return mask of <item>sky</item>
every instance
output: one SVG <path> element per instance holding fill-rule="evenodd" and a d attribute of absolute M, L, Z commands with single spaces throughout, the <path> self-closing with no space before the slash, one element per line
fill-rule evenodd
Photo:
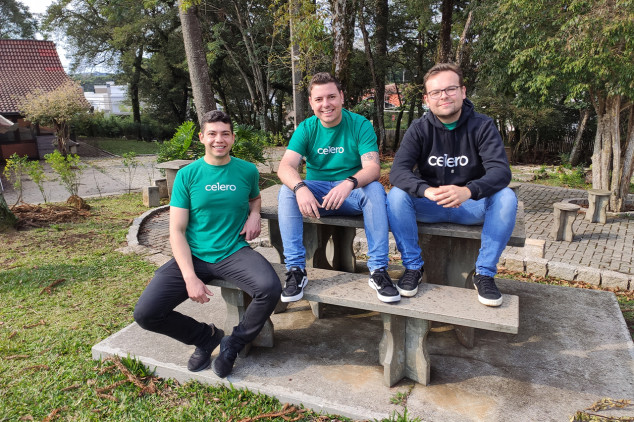
<path fill-rule="evenodd" d="M 54 0 L 18 0 L 22 3 L 29 7 L 29 11 L 33 14 L 44 14 L 47 8 Z M 68 72 L 69 68 L 70 58 L 66 58 L 66 51 L 64 43 L 57 35 L 53 34 L 49 39 L 55 42 L 57 49 L 57 51 L 63 67 Z M 36 37 L 38 39 L 42 39 L 42 36 L 38 34 Z"/>

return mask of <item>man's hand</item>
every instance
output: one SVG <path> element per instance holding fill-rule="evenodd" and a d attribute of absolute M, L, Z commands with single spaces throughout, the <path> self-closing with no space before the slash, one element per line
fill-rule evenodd
<path fill-rule="evenodd" d="M 297 190 L 296 194 L 296 198 L 300 212 L 305 216 L 308 217 L 320 218 L 319 209 L 323 207 L 316 199 L 310 190 L 306 187 L 302 187 Z"/>
<path fill-rule="evenodd" d="M 458 208 L 462 203 L 471 198 L 471 191 L 466 187 L 462 187 L 454 185 L 448 185 L 435 188 L 431 187 L 425 190 L 424 195 L 427 198 L 446 208 Z"/>
<path fill-rule="evenodd" d="M 351 181 L 345 180 L 339 184 L 329 191 L 327 195 L 323 197 L 322 207 L 327 210 L 335 209 L 339 209 L 346 199 L 347 199 L 354 187 L 354 185 Z"/>
<path fill-rule="evenodd" d="M 239 235 L 245 235 L 245 239 L 248 241 L 252 240 L 256 238 L 260 235 L 261 229 L 261 221 L 259 213 L 251 213 L 247 219 L 243 228 Z"/>
<path fill-rule="evenodd" d="M 202 304 L 208 302 L 210 299 L 206 296 L 213 296 L 213 294 L 199 278 L 195 277 L 185 281 L 188 294 L 189 298 L 194 301 Z"/>

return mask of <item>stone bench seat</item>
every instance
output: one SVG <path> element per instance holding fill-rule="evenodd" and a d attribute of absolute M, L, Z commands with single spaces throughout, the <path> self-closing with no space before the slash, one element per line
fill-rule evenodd
<path fill-rule="evenodd" d="M 475 291 L 463 288 L 423 283 L 414 298 L 402 298 L 400 302 L 391 304 L 379 301 L 374 290 L 368 286 L 368 276 L 363 274 L 308 268 L 309 283 L 304 292 L 304 298 L 312 303 L 328 304 L 380 313 L 383 321 L 383 335 L 379 347 L 380 362 L 384 368 L 384 384 L 390 387 L 406 377 L 424 385 L 430 382 L 430 357 L 427 351 L 427 338 L 431 321 L 514 334 L 518 333 L 519 321 L 519 300 L 517 296 L 504 294 L 504 304 L 494 309 L 480 304 Z M 237 324 L 251 298 L 229 281 L 215 280 L 210 284 L 221 287 L 221 293 L 227 305 L 226 332 L 231 332 L 232 327 Z M 262 346 L 273 347 L 274 324 L 269 320 L 257 339 L 251 344 Z M 283 264 L 272 264 L 282 281 L 286 270 Z"/>

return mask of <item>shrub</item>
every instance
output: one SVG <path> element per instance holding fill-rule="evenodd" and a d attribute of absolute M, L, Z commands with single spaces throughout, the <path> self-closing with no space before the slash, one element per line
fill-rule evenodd
<path fill-rule="evenodd" d="M 27 172 L 28 162 L 27 156 L 20 157 L 14 152 L 7 160 L 3 173 L 8 180 L 12 183 L 14 190 L 18 193 L 16 204 L 22 202 L 23 189 L 22 184 L 22 179 Z"/>
<path fill-rule="evenodd" d="M 158 163 L 174 160 L 185 159 L 196 159 L 204 156 L 204 147 L 201 143 L 194 140 L 196 132 L 196 127 L 195 123 L 191 121 L 187 121 L 180 125 L 172 138 L 168 141 L 163 142 L 160 146 L 157 158 Z"/>
<path fill-rule="evenodd" d="M 70 154 L 66 156 L 62 155 L 57 149 L 52 153 L 45 155 L 45 160 L 59 177 L 62 184 L 69 193 L 71 197 L 78 196 L 81 174 L 85 166 L 80 161 L 80 157 L 75 154 Z"/>

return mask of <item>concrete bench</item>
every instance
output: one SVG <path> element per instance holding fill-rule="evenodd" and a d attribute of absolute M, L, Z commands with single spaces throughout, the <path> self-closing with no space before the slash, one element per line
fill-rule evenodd
<path fill-rule="evenodd" d="M 551 233 L 551 238 L 557 241 L 564 240 L 570 242 L 573 240 L 574 236 L 572 225 L 575 220 L 580 207 L 580 206 L 574 204 L 563 202 L 558 202 L 553 204 L 554 209 L 553 226 Z"/>
<path fill-rule="evenodd" d="M 161 169 L 165 171 L 165 177 L 167 185 L 167 191 L 169 196 L 171 197 L 171 193 L 176 174 L 180 169 L 186 166 L 195 160 L 173 160 L 157 164 L 156 168 Z"/>
<path fill-rule="evenodd" d="M 418 223 L 419 239 L 425 264 L 424 282 L 473 289 L 472 278 L 475 271 L 475 264 L 480 248 L 481 225 L 469 226 L 447 223 Z M 342 271 L 353 273 L 358 271 L 353 245 L 357 229 L 363 228 L 363 216 L 336 216 L 338 217 L 304 218 L 304 245 L 306 249 L 306 265 L 310 267 Z M 283 247 L 278 222 L 277 195 L 281 186 L 277 185 L 262 191 L 262 218 L 269 220 L 269 233 L 271 245 L 276 249 L 283 263 Z M 515 227 L 508 245 L 522 247 L 525 243 L 525 232 L 523 204 L 519 201 Z M 456 326 L 456 333 L 460 342 L 467 347 L 472 347 L 474 342 L 474 333 L 471 327 Z M 313 306 L 318 308 L 319 304 Z"/>
<path fill-rule="evenodd" d="M 609 203 L 611 193 L 609 190 L 591 189 L 588 192 L 588 209 L 586 213 L 585 220 L 595 223 L 605 224 L 607 220 L 607 207 Z"/>
<path fill-rule="evenodd" d="M 427 338 L 431 321 L 514 334 L 518 333 L 519 321 L 519 300 L 517 296 L 504 294 L 504 304 L 496 309 L 479 304 L 475 291 L 462 288 L 422 283 L 415 298 L 404 298 L 396 304 L 383 303 L 377 299 L 374 291 L 367 285 L 368 275 L 311 268 L 309 272 L 309 282 L 304 292 L 304 298 L 312 303 L 327 304 L 381 313 L 383 325 L 383 335 L 379 347 L 380 362 L 384 368 L 384 384 L 391 387 L 405 377 L 424 385 L 430 383 L 430 357 L 427 351 Z M 229 281 L 215 280 L 210 284 L 221 287 L 221 294 L 227 305 L 225 332 L 230 332 L 243 315 L 250 298 Z M 267 347 L 273 347 L 274 328 L 270 319 L 261 333 L 252 344 Z M 283 264 L 272 264 L 282 281 L 286 270 Z M 243 355 L 249 351 L 245 348 Z"/>

